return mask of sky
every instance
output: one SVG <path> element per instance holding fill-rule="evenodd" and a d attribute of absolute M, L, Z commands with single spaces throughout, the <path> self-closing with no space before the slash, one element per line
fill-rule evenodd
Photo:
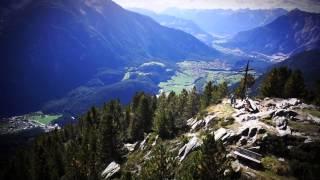
<path fill-rule="evenodd" d="M 186 9 L 243 9 L 245 8 L 256 9 L 283 8 L 289 10 L 293 9 L 298 8 L 305 11 L 316 12 L 320 12 L 320 0 L 112 0 L 126 8 L 142 8 L 152 10 L 158 12 L 160 12 L 168 8 L 172 7 Z"/>

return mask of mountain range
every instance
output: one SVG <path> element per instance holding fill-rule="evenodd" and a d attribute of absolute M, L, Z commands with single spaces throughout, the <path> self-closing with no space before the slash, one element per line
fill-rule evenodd
<path fill-rule="evenodd" d="M 234 48 L 238 48 L 244 51 L 249 52 L 257 52 L 269 55 L 280 53 L 291 55 L 307 50 L 318 49 L 320 44 L 320 14 L 314 13 L 304 12 L 297 9 L 290 11 L 289 13 L 279 17 L 272 22 L 264 26 L 258 27 L 254 29 L 238 33 L 229 41 L 223 46 Z"/>
<path fill-rule="evenodd" d="M 169 8 L 161 13 L 193 21 L 201 28 L 205 31 L 213 35 L 220 36 L 230 36 L 242 31 L 244 31 L 270 23 L 278 17 L 287 13 L 287 11 L 283 9 L 267 9 L 261 10 L 241 9 L 237 10 L 213 9 L 204 10 L 194 9 L 186 9 Z"/>
<path fill-rule="evenodd" d="M 160 24 L 171 28 L 181 30 L 192 35 L 208 45 L 211 46 L 213 41 L 217 39 L 213 37 L 213 36 L 206 32 L 202 29 L 195 23 L 191 20 L 188 20 L 164 14 L 154 12 L 149 10 L 136 8 L 135 8 L 130 9 L 130 10 L 150 17 L 156 21 Z"/>
<path fill-rule="evenodd" d="M 0 100 L 7 103 L 1 105 L 0 115 L 12 115 L 12 113 L 23 113 L 39 109 L 45 102 L 62 97 L 75 88 L 80 86 L 89 81 L 95 75 L 107 68 L 121 71 L 126 67 L 140 64 L 155 59 L 170 63 L 185 59 L 209 59 L 217 56 L 219 52 L 209 47 L 191 35 L 181 31 L 162 26 L 150 18 L 142 15 L 125 10 L 110 0 L 103 1 L 99 0 L 59 0 L 55 1 L 42 0 L 38 1 L 27 1 L 18 10 L 10 11 L 10 16 L 5 16 L 0 38 L 1 63 L 0 68 Z M 115 83 L 104 81 L 105 85 Z"/>

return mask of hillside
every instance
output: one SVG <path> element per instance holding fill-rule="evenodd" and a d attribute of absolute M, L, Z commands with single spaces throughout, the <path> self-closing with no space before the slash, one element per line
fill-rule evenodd
<path fill-rule="evenodd" d="M 265 54 L 270 55 L 281 53 L 291 55 L 305 50 L 318 49 L 320 44 L 320 14 L 305 12 L 296 9 L 289 12 L 288 14 L 281 16 L 272 22 L 264 26 L 260 27 L 250 30 L 238 33 L 229 41 L 224 45 L 228 47 L 237 48 L 247 52 L 256 52 Z"/>
<path fill-rule="evenodd" d="M 257 82 L 252 86 L 253 94 L 257 94 L 261 85 L 261 84 L 266 77 L 269 71 L 274 68 L 281 67 L 286 67 L 292 70 L 300 70 L 302 73 L 306 87 L 309 90 L 315 91 L 317 86 L 317 81 L 319 81 L 320 73 L 319 75 L 320 69 L 320 60 L 319 62 L 320 51 L 318 50 L 312 50 L 308 51 L 305 51 L 297 54 L 279 63 L 273 65 L 267 68 L 264 74 L 263 74 L 255 81 Z"/>
<path fill-rule="evenodd" d="M 160 24 L 171 28 L 180 30 L 190 34 L 205 43 L 210 47 L 215 39 L 214 37 L 213 37 L 208 33 L 203 30 L 196 24 L 192 21 L 191 20 L 187 20 L 173 16 L 153 12 L 148 10 L 135 8 L 136 9 L 130 9 L 130 10 L 150 17 L 156 21 Z"/>
<path fill-rule="evenodd" d="M 125 10 L 110 0 L 86 0 L 76 1 L 70 0 L 64 1 L 60 0 L 56 1 L 42 0 L 38 1 L 26 1 L 19 8 L 6 13 L 1 29 L 0 42 L 1 63 L 0 68 L 0 100 L 7 103 L 1 105 L 0 116 L 16 114 L 38 110 L 43 103 L 53 99 L 60 98 L 75 88 L 80 86 L 87 82 L 103 68 L 110 68 L 121 71 L 126 67 L 143 63 L 151 59 L 155 59 L 171 63 L 178 60 L 195 58 L 200 59 L 209 59 L 218 55 L 219 53 L 190 35 L 181 31 L 165 27 L 160 25 L 148 17 L 131 12 Z M 104 84 L 111 84 L 109 81 Z"/>
<path fill-rule="evenodd" d="M 169 179 L 200 179 L 205 178 L 256 179 L 304 179 L 302 178 L 313 179 L 319 175 L 319 128 L 320 118 L 319 107 L 306 104 L 295 98 L 289 99 L 270 98 L 241 100 L 237 99 L 235 104 L 231 105 L 228 99 L 222 99 L 223 95 L 215 94 L 223 90 L 219 88 L 212 98 L 218 98 L 216 103 L 210 100 L 208 106 L 201 111 L 199 101 L 203 102 L 208 96 L 190 91 L 178 96 L 174 94 L 162 95 L 157 98 L 143 93 L 136 94 L 129 106 L 123 107 L 116 101 L 110 101 L 101 108 L 93 108 L 79 119 L 79 124 L 75 126 L 68 126 L 60 130 L 54 131 L 38 138 L 30 148 L 19 154 L 14 161 L 0 170 L 0 176 L 6 179 L 23 177 L 27 179 L 36 177 L 47 178 L 68 178 L 116 179 L 120 178 L 155 179 L 162 177 Z M 29 163 L 29 166 L 18 164 L 22 162 Z M 48 167 L 52 171 L 47 171 Z"/>

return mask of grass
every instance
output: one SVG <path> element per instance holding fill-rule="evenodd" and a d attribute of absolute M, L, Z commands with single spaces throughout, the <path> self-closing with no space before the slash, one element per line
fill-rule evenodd
<path fill-rule="evenodd" d="M 234 112 L 235 112 L 233 108 L 232 108 L 230 104 L 220 104 L 216 105 L 208 106 L 207 111 L 209 114 L 214 113 L 217 117 L 221 119 L 225 119 L 231 117 Z"/>
<path fill-rule="evenodd" d="M 37 114 L 35 115 L 31 115 L 29 118 L 29 119 L 40 123 L 43 124 L 47 125 L 53 121 L 58 119 L 63 116 L 61 115 L 51 115 L 41 114 Z"/>
<path fill-rule="evenodd" d="M 320 118 L 320 111 L 319 110 L 311 109 L 303 109 L 302 111 L 304 112 L 312 115 Z"/>
<path fill-rule="evenodd" d="M 216 85 L 225 82 L 231 85 L 240 81 L 244 74 L 238 72 L 232 71 L 224 71 L 225 67 L 221 65 L 210 62 L 206 62 L 200 61 L 201 62 L 191 61 L 185 61 L 177 64 L 179 71 L 174 75 L 171 79 L 165 82 L 160 82 L 159 86 L 163 91 L 167 93 L 173 91 L 177 93 L 181 93 L 182 89 L 191 90 L 194 85 L 198 88 L 203 88 L 204 84 L 209 81 L 213 81 Z M 207 69 L 209 68 L 217 68 L 215 69 Z"/>
<path fill-rule="evenodd" d="M 317 133 L 319 133 L 320 131 L 320 126 L 318 126 L 318 125 L 306 122 L 289 121 L 289 126 L 295 131 L 301 132 L 307 134 L 307 135 L 311 135 Z"/>
<path fill-rule="evenodd" d="M 271 126 L 275 126 L 275 125 L 272 120 L 271 118 L 266 118 L 259 120 L 266 124 Z"/>

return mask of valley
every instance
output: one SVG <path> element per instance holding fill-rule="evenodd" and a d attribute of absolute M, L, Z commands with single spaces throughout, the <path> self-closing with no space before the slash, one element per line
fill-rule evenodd
<path fill-rule="evenodd" d="M 4 0 L 0 6 L 0 179 L 28 180 L 47 179 L 140 179 L 144 180 L 217 179 L 317 179 L 320 175 L 320 145 L 320 2 L 306 2 L 295 3 L 287 1 L 281 3 L 262 2 L 233 2 L 229 0 L 217 3 L 210 1 L 159 0 L 147 1 L 121 0 Z"/>

